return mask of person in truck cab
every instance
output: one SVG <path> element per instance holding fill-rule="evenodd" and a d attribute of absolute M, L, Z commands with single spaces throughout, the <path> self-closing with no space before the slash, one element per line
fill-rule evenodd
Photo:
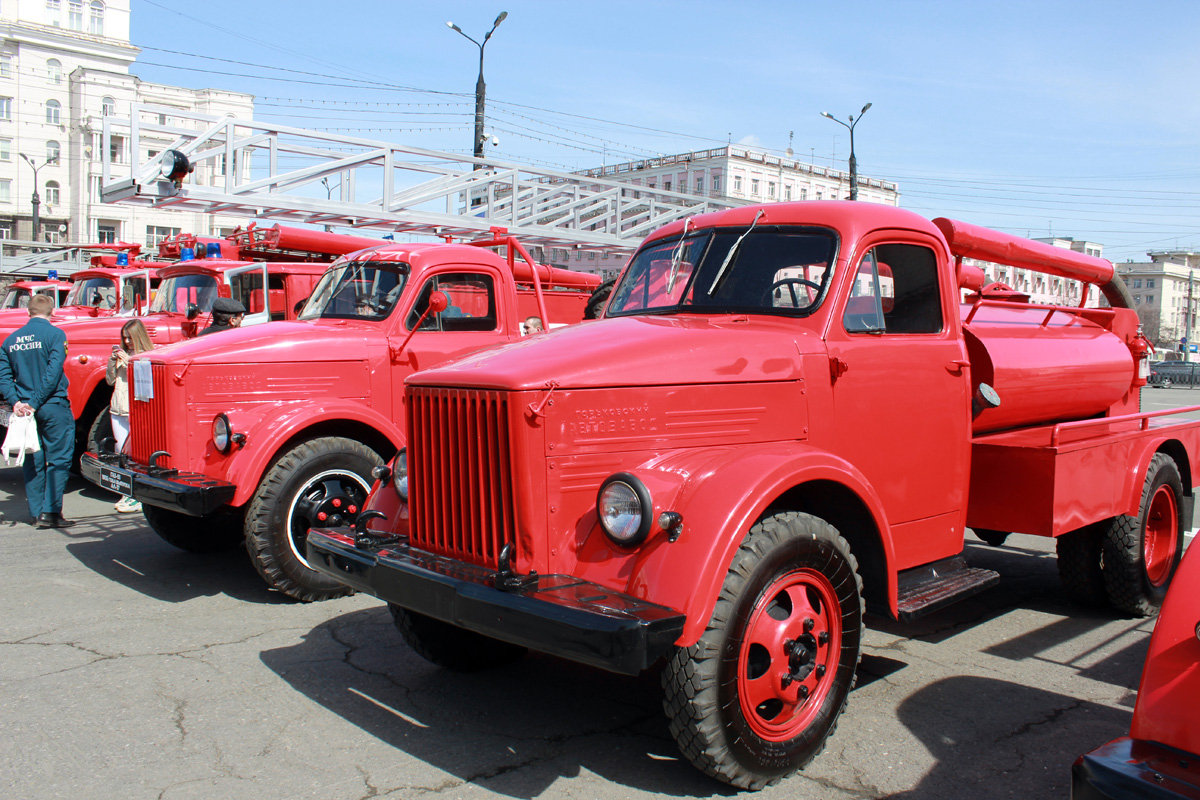
<path fill-rule="evenodd" d="M 238 301 L 231 298 L 218 297 L 213 303 L 212 314 L 212 323 L 199 334 L 202 335 L 224 331 L 239 327 L 246 312 L 245 307 Z"/>

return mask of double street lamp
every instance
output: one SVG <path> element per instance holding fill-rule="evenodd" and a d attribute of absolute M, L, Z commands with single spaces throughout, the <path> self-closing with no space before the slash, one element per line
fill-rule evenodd
<path fill-rule="evenodd" d="M 848 115 L 849 124 L 838 119 L 828 112 L 821 112 L 821 116 L 828 118 L 847 128 L 850 133 L 850 152 L 849 161 L 850 183 L 850 200 L 857 200 L 858 191 L 856 158 L 854 150 L 854 128 L 872 104 L 868 102 L 862 109 L 857 119 L 852 115 Z"/>
<path fill-rule="evenodd" d="M 476 89 L 473 156 L 479 160 L 483 156 L 484 132 L 484 112 L 486 88 L 483 74 L 484 48 L 496 29 L 507 16 L 507 12 L 501 12 L 495 20 L 492 27 L 481 42 L 476 41 L 450 20 L 445 24 L 476 45 L 479 49 L 479 71 Z M 479 169 L 481 165 L 476 164 L 474 168 Z"/>
<path fill-rule="evenodd" d="M 33 159 L 23 153 L 18 153 L 33 169 L 35 178 L 32 199 L 32 237 L 33 241 L 38 241 L 40 230 L 40 217 L 39 212 L 40 200 L 38 192 L 39 181 L 38 174 L 40 168 L 46 166 L 45 162 L 39 167 Z"/>

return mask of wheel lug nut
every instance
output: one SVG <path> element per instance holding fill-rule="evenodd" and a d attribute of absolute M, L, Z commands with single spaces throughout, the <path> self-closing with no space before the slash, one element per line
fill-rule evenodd
<path fill-rule="evenodd" d="M 816 674 L 818 679 L 823 678 L 827 671 L 827 667 L 823 664 L 817 666 L 816 670 Z"/>
<path fill-rule="evenodd" d="M 811 618 L 805 618 L 803 625 L 803 628 L 806 633 L 811 632 L 815 626 L 815 620 Z"/>
<path fill-rule="evenodd" d="M 789 674 L 784 674 L 781 680 L 782 688 L 784 689 L 788 688 L 793 681 L 793 677 Z"/>
<path fill-rule="evenodd" d="M 822 631 L 818 636 L 818 644 L 824 645 L 828 643 L 830 639 L 830 635 L 828 631 Z"/>
<path fill-rule="evenodd" d="M 328 516 L 325 512 L 319 512 L 317 515 L 317 519 L 322 522 L 327 520 Z"/>
<path fill-rule="evenodd" d="M 358 508 L 354 505 L 350 505 L 348 508 L 348 512 L 352 514 L 358 513 L 357 512 Z"/>
<path fill-rule="evenodd" d="M 799 700 L 806 700 L 809 695 L 809 690 L 807 686 L 801 685 L 798 690 Z"/>
<path fill-rule="evenodd" d="M 332 505 L 336 508 L 340 508 L 342 504 L 341 498 L 334 498 L 332 501 Z"/>

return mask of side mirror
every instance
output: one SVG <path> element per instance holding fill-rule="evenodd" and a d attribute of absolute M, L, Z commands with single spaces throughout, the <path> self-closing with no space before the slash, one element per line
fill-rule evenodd
<path fill-rule="evenodd" d="M 195 320 L 201 312 L 200 307 L 194 303 L 189 303 L 186 308 L 186 319 L 189 321 Z"/>
<path fill-rule="evenodd" d="M 441 291 L 433 291 L 430 296 L 428 306 L 428 313 L 440 314 L 446 310 L 449 306 L 449 299 L 446 294 Z"/>

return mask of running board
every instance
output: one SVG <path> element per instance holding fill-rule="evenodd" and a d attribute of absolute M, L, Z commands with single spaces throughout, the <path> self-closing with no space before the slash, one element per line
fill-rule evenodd
<path fill-rule="evenodd" d="M 907 622 L 941 609 L 980 592 L 999 582 L 999 573 L 992 570 L 968 567 L 963 556 L 955 556 L 923 566 L 903 571 L 898 576 L 898 610 L 900 620 Z"/>

